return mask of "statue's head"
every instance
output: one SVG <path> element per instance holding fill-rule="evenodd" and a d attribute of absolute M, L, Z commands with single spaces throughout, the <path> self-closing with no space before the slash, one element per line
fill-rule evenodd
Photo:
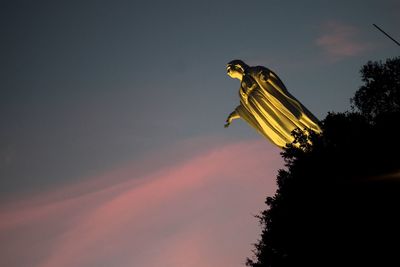
<path fill-rule="evenodd" d="M 230 61 L 227 65 L 227 73 L 230 77 L 235 78 L 241 80 L 244 74 L 249 67 L 249 66 L 242 61 L 240 60 L 232 60 L 234 61 Z"/>

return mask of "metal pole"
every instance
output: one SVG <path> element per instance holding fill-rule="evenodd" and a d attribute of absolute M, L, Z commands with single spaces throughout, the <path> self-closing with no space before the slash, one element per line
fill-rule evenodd
<path fill-rule="evenodd" d="M 393 41 L 399 46 L 400 46 L 400 43 L 393 38 L 379 27 L 375 24 L 372 25 L 375 27 L 389 38 Z"/>

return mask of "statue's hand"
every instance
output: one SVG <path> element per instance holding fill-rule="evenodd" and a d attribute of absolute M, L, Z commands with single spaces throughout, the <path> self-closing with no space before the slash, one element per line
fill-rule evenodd
<path fill-rule="evenodd" d="M 226 124 L 223 126 L 226 128 L 228 128 L 230 125 L 232 121 L 232 113 L 231 113 L 226 120 Z"/>
<path fill-rule="evenodd" d="M 227 128 L 230 126 L 231 122 L 232 121 L 230 116 L 229 116 L 226 121 L 226 125 L 225 123 L 224 127 Z"/>
<path fill-rule="evenodd" d="M 226 120 L 226 124 L 223 126 L 226 128 L 230 126 L 231 122 L 235 119 L 241 118 L 240 117 L 238 113 L 237 114 L 236 108 L 234 112 L 233 110 L 233 112 L 229 114 L 228 118 Z"/>

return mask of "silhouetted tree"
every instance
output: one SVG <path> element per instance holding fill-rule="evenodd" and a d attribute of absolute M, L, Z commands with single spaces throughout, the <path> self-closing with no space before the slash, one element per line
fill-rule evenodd
<path fill-rule="evenodd" d="M 354 97 L 351 100 L 352 104 L 364 115 L 369 119 L 372 120 L 383 113 L 394 112 L 400 112 L 400 57 L 391 59 L 387 59 L 385 63 L 380 62 L 372 62 L 370 61 L 362 67 L 361 71 L 362 80 L 364 83 L 356 93 Z"/>
<path fill-rule="evenodd" d="M 387 60 L 385 64 L 369 62 L 362 69 L 364 85 L 357 91 L 353 101 L 359 112 L 329 113 L 322 123 L 323 134 L 307 134 L 299 129 L 292 132 L 296 140 L 282 152 L 286 165 L 286 170 L 279 170 L 277 181 L 278 188 L 275 195 L 266 199 L 267 209 L 258 216 L 262 227 L 261 237 L 255 246 L 253 259 L 247 259 L 247 266 L 255 267 L 278 266 L 398 266 L 400 262 L 400 221 L 398 214 L 400 210 L 400 143 L 397 139 L 396 125 L 400 122 L 399 101 L 393 98 L 399 96 L 399 77 L 391 77 L 399 74 L 400 59 Z M 380 101 L 386 101 L 384 107 L 370 101 L 372 97 Z"/>

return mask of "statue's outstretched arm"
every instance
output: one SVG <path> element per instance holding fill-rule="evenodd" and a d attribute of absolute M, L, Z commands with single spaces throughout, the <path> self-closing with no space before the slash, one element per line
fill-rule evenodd
<path fill-rule="evenodd" d="M 239 119 L 240 117 L 239 112 L 238 114 L 237 110 L 239 106 L 234 110 L 234 111 L 230 113 L 226 121 L 226 124 L 224 126 L 225 128 L 229 127 L 229 126 L 234 119 Z"/>

